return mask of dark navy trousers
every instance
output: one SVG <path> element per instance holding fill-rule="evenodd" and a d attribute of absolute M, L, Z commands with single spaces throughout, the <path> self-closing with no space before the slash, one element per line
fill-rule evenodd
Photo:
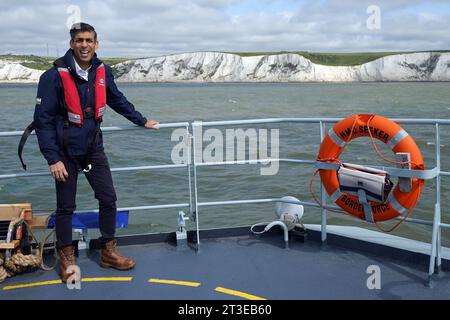
<path fill-rule="evenodd" d="M 93 152 L 91 160 L 92 168 L 89 172 L 85 173 L 87 179 L 94 192 L 95 196 L 99 203 L 99 228 L 102 235 L 100 239 L 102 244 L 115 238 L 116 213 L 117 209 L 116 204 L 117 199 L 108 160 L 103 150 Z M 60 248 L 72 245 L 72 215 L 76 208 L 76 197 L 78 172 L 77 165 L 77 161 L 64 155 L 62 160 L 69 175 L 65 182 L 56 181 L 57 208 L 56 212 L 55 223 L 57 243 L 57 248 Z"/>

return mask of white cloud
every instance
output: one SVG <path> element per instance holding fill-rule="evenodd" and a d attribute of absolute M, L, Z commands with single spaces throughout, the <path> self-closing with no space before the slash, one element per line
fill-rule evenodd
<path fill-rule="evenodd" d="M 42 0 L 38 2 L 29 0 L 16 1 L 4 0 L 0 2 L 0 37 L 2 45 L 0 52 L 46 54 L 47 43 L 51 54 L 56 56 L 56 47 L 61 55 L 67 48 L 69 38 L 66 22 L 69 16 L 66 12 L 69 5 L 78 4 L 81 10 L 81 19 L 94 25 L 99 34 L 100 46 L 99 54 L 105 56 L 149 56 L 199 50 L 230 51 L 269 51 L 292 50 L 325 51 L 331 52 L 345 51 L 418 50 L 449 49 L 450 17 L 448 2 L 439 0 L 393 0 L 389 1 L 357 0 L 333 0 L 321 1 L 289 0 L 275 0 L 270 4 L 266 0 L 267 10 L 261 10 L 262 5 L 258 5 L 258 10 L 228 13 L 227 9 L 253 0 L 137 0 L 131 2 L 120 0 L 96 1 L 92 0 L 72 1 Z M 381 11 L 381 30 L 370 30 L 366 28 L 367 6 L 377 4 Z M 441 6 L 447 10 L 432 10 L 435 6 Z"/>

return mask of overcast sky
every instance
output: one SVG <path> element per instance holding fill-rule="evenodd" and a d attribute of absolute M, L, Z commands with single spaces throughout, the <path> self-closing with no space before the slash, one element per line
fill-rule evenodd
<path fill-rule="evenodd" d="M 450 0 L 368 0 L 210 0 L 109 0 L 105 1 L 23 0 L 0 0 L 0 54 L 6 53 L 47 55 L 47 49 L 50 56 L 62 55 L 67 50 L 69 37 L 67 25 L 80 20 L 94 25 L 99 35 L 100 46 L 98 55 L 113 57 L 145 57 L 184 52 L 203 51 L 251 52 L 293 51 L 330 52 L 450 50 Z"/>

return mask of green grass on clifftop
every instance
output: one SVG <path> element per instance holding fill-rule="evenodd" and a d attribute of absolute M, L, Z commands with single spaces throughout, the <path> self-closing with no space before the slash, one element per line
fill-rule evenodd
<path fill-rule="evenodd" d="M 385 56 L 397 54 L 402 54 L 400 53 L 387 52 L 365 53 L 313 53 L 301 51 L 287 52 L 289 51 L 283 51 L 281 52 L 237 52 L 238 55 L 244 57 L 263 55 L 273 55 L 291 53 L 300 55 L 312 61 L 313 63 L 318 64 L 330 66 L 353 66 L 358 65 L 372 61 Z"/>
<path fill-rule="evenodd" d="M 235 52 L 234 54 L 244 57 L 263 55 L 273 55 L 290 53 L 297 54 L 301 55 L 310 60 L 314 63 L 329 66 L 352 66 L 359 65 L 387 56 L 392 55 L 410 53 L 414 52 L 379 52 L 357 53 L 314 53 L 303 51 L 294 51 L 290 52 L 286 51 L 280 52 Z M 445 51 L 438 51 L 441 52 L 447 52 Z"/>
<path fill-rule="evenodd" d="M 54 58 L 48 57 L 43 57 L 32 55 L 16 55 L 8 54 L 6 55 L 0 55 L 0 60 L 5 60 L 9 61 L 18 62 L 22 65 L 29 68 L 33 69 L 44 70 L 50 68 L 54 60 Z"/>
<path fill-rule="evenodd" d="M 42 70 L 46 70 L 50 68 L 53 64 L 57 57 L 43 57 L 32 55 L 14 55 L 8 54 L 6 55 L 0 55 L 0 60 L 14 61 L 19 63 L 24 66 L 33 69 Z M 109 65 L 113 65 L 129 60 L 128 58 L 101 58 L 102 61 Z"/>

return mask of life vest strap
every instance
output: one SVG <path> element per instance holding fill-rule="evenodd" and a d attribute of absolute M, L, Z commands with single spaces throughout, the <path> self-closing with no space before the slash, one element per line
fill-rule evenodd
<path fill-rule="evenodd" d="M 21 137 L 18 148 L 18 155 L 22 165 L 22 166 L 25 171 L 27 167 L 23 160 L 22 155 L 24 146 L 29 136 L 31 135 L 35 128 L 34 126 L 34 122 L 31 122 L 24 131 Z"/>
<path fill-rule="evenodd" d="M 93 137 L 87 148 L 87 152 L 82 162 L 78 160 L 69 154 L 69 137 L 68 133 L 69 121 L 65 121 L 64 125 L 63 134 L 63 139 L 64 149 L 67 155 L 77 166 L 77 170 L 80 171 L 89 172 L 92 167 L 91 164 L 92 155 L 95 151 L 97 145 L 99 134 L 101 130 L 101 124 L 102 120 L 100 119 L 96 121 L 96 125 L 95 130 L 93 134 Z"/>
<path fill-rule="evenodd" d="M 85 173 L 90 171 L 92 168 L 91 161 L 92 163 L 92 155 L 95 151 L 97 145 L 98 137 L 100 132 L 101 122 L 102 122 L 101 117 L 100 119 L 96 121 L 96 126 L 93 139 L 88 147 L 87 154 L 85 159 L 85 163 L 82 165 L 84 166 L 83 170 Z"/>

